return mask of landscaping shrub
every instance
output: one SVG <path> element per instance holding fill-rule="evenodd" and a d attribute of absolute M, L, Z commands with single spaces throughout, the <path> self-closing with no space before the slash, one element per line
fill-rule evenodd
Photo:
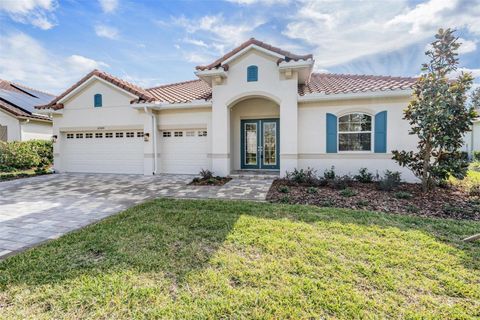
<path fill-rule="evenodd" d="M 330 181 L 331 185 L 334 189 L 342 190 L 347 188 L 352 183 L 352 179 L 350 176 L 346 175 L 342 176 L 338 176 L 334 178 L 334 179 Z"/>
<path fill-rule="evenodd" d="M 471 163 L 470 162 L 469 169 L 475 171 L 480 172 L 480 161 L 475 161 Z"/>
<path fill-rule="evenodd" d="M 287 180 L 300 184 L 315 184 L 317 179 L 316 172 L 315 170 L 309 167 L 310 168 L 304 169 L 306 170 L 302 169 L 299 170 L 295 168 L 292 172 L 287 172 L 286 175 Z"/>
<path fill-rule="evenodd" d="M 331 169 L 329 169 L 325 170 L 324 174 L 324 178 L 327 180 L 334 180 L 336 176 L 335 169 L 334 165 L 333 167 L 332 165 Z"/>
<path fill-rule="evenodd" d="M 363 183 L 372 183 L 374 178 L 372 173 L 368 172 L 368 169 L 366 168 L 362 168 L 359 170 L 359 174 L 354 177 L 356 181 Z"/>
<path fill-rule="evenodd" d="M 340 195 L 344 197 L 351 197 L 356 195 L 358 193 L 354 190 L 349 188 L 346 188 L 340 191 Z"/>
<path fill-rule="evenodd" d="M 318 189 L 314 187 L 309 187 L 307 190 L 308 193 L 311 194 L 316 194 L 318 191 Z"/>
<path fill-rule="evenodd" d="M 408 192 L 402 191 L 398 191 L 400 192 L 397 192 L 393 195 L 398 199 L 408 199 L 412 198 L 412 194 Z"/>
<path fill-rule="evenodd" d="M 397 188 L 401 182 L 401 173 L 397 171 L 393 172 L 389 170 L 388 170 L 384 172 L 384 177 L 379 180 L 378 185 L 377 184 L 378 189 L 385 191 L 391 191 Z"/>
<path fill-rule="evenodd" d="M 45 169 L 53 163 L 53 145 L 51 141 L 35 140 L 20 142 L 19 141 L 4 143 L 0 143 L 0 170 L 5 172 L 14 171 L 11 169 L 22 170 L 34 168 L 41 168 Z"/>
<path fill-rule="evenodd" d="M 480 151 L 473 151 L 473 160 L 476 161 L 480 162 Z"/>
<path fill-rule="evenodd" d="M 199 174 L 203 180 L 208 180 L 213 178 L 213 172 L 207 169 L 202 169 L 199 173 Z"/>
<path fill-rule="evenodd" d="M 287 186 L 282 186 L 279 188 L 279 192 L 284 193 L 289 193 L 290 190 L 289 189 Z"/>

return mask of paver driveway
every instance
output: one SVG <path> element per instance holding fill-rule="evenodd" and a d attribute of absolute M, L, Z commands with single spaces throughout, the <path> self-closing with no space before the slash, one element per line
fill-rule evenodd
<path fill-rule="evenodd" d="M 4 256 L 50 239 L 55 239 L 63 234 L 99 220 L 145 200 L 163 196 L 181 198 L 213 198 L 257 200 L 264 200 L 272 181 L 271 179 L 264 179 L 243 177 L 234 179 L 225 185 L 220 187 L 202 186 L 187 186 L 193 176 L 185 175 L 163 175 L 151 176 L 129 175 L 99 174 L 56 174 L 6 182 L 0 182 L 0 259 Z"/>

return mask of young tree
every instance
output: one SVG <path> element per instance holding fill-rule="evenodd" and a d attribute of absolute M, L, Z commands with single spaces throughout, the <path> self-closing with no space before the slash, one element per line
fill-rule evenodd
<path fill-rule="evenodd" d="M 430 190 L 437 184 L 447 179 L 449 175 L 463 180 L 468 168 L 468 162 L 459 150 L 463 143 L 463 135 L 469 130 L 476 115 L 473 104 L 467 107 L 467 93 L 473 84 L 473 78 L 471 74 L 462 72 L 453 80 L 448 78 L 457 70 L 458 64 L 457 52 L 460 45 L 451 29 L 440 29 L 426 54 L 430 58 L 429 62 L 422 65 L 422 74 L 413 87 L 413 99 L 404 112 L 404 119 L 408 120 L 411 126 L 410 134 L 418 136 L 417 151 L 393 151 L 393 158 L 401 165 L 409 168 L 421 180 L 424 191 Z"/>

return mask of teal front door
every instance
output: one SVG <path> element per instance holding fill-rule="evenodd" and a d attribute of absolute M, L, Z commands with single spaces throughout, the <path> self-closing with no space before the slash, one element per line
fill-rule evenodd
<path fill-rule="evenodd" d="M 261 119 L 257 120 L 241 120 L 241 169 L 268 169 L 277 170 L 280 168 L 279 163 L 279 119 Z"/>

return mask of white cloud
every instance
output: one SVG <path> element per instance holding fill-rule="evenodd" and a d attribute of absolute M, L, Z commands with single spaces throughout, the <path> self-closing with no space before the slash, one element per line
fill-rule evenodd
<path fill-rule="evenodd" d="M 0 2 L 0 11 L 6 12 L 14 21 L 26 24 L 30 24 L 41 29 L 46 30 L 53 28 L 56 24 L 56 18 L 53 13 L 58 6 L 57 1 L 55 0 L 4 0 Z"/>
<path fill-rule="evenodd" d="M 106 38 L 114 40 L 119 38 L 119 33 L 117 29 L 116 28 L 104 25 L 96 25 L 95 27 L 95 31 L 97 35 L 97 36 Z"/>
<path fill-rule="evenodd" d="M 115 11 L 117 9 L 118 5 L 118 0 L 99 0 L 100 5 L 104 13 L 111 13 Z"/>
<path fill-rule="evenodd" d="M 80 55 L 62 56 L 51 52 L 44 48 L 38 41 L 23 33 L 15 33 L 7 35 L 0 35 L 0 43 L 4 44 L 4 48 L 0 52 L 0 78 L 18 82 L 42 90 L 58 94 L 74 83 L 91 70 L 97 68 L 108 68 L 107 64 L 103 62 L 94 60 Z"/>
<path fill-rule="evenodd" d="M 279 4 L 287 4 L 291 2 L 291 0 L 228 0 L 226 1 L 242 5 L 262 4 L 270 5 Z"/>
<path fill-rule="evenodd" d="M 465 29 L 474 34 L 480 34 L 480 2 L 476 1 L 447 0 L 431 0 L 413 7 L 405 0 L 380 2 L 376 1 L 368 2 L 359 2 L 351 1 L 347 3 L 331 0 L 304 0 L 299 10 L 288 18 L 289 22 L 282 33 L 292 39 L 299 39 L 313 47 L 318 69 L 346 63 L 361 57 L 377 54 L 387 53 L 419 43 L 430 41 L 439 27 L 451 27 L 461 29 Z M 472 43 L 467 43 L 463 49 L 472 50 Z"/>
<path fill-rule="evenodd" d="M 461 38 L 459 38 L 458 41 L 461 45 L 458 51 L 461 55 L 462 54 L 473 52 L 477 49 L 476 41 L 468 40 Z"/>
<path fill-rule="evenodd" d="M 189 62 L 199 64 L 209 63 L 210 62 L 212 58 L 208 55 L 204 55 L 200 53 L 190 52 L 185 52 L 184 54 L 184 58 Z"/>
<path fill-rule="evenodd" d="M 186 38 L 182 40 L 184 43 L 190 44 L 201 47 L 207 48 L 209 47 L 204 41 L 195 39 L 187 38 Z"/>

